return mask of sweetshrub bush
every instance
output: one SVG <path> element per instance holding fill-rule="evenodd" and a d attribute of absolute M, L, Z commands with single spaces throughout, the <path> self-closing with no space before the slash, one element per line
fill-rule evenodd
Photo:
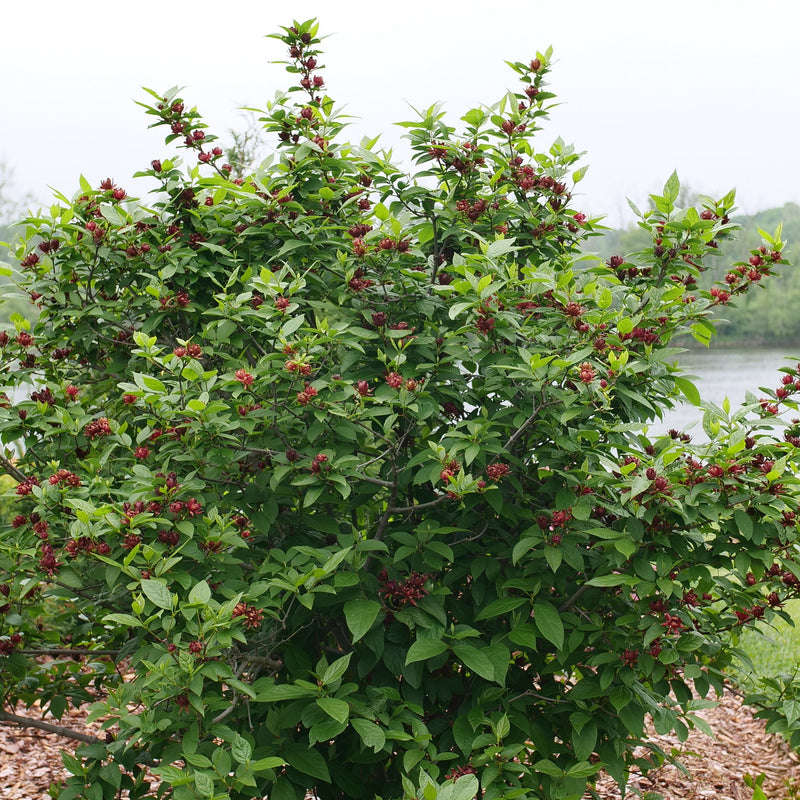
<path fill-rule="evenodd" d="M 406 124 L 417 172 L 406 174 L 370 143 L 341 143 L 342 122 L 325 90 L 315 21 L 282 30 L 295 85 L 267 106 L 262 123 L 277 139 L 277 156 L 238 179 L 198 114 L 174 91 L 153 94 L 146 111 L 189 160 L 162 158 L 143 174 L 158 182 L 149 204 L 108 179 L 30 219 L 18 256 L 18 280 L 40 311 L 34 327 L 19 315 L 0 334 L 7 400 L 0 411 L 4 469 L 17 481 L 15 519 L 0 535 L 0 660 L 5 722 L 28 723 L 13 707 L 38 700 L 55 727 L 67 706 L 95 701 L 92 717 L 106 719 L 107 738 L 84 736 L 59 798 L 142 798 L 155 775 L 162 798 L 301 800 L 309 790 L 321 798 L 579 798 L 603 768 L 623 783 L 633 762 L 645 770 L 664 756 L 634 754 L 649 716 L 658 730 L 687 735 L 710 687 L 720 690 L 732 630 L 775 612 L 797 589 L 797 427 L 778 442 L 770 427 L 800 390 L 796 368 L 787 369 L 778 390 L 736 412 L 711 407 L 704 416 L 708 443 L 692 445 L 682 432 L 649 437 L 646 425 L 684 396 L 698 403 L 696 390 L 675 364 L 674 336 L 690 332 L 706 343 L 713 333 L 708 311 L 771 274 L 783 259 L 775 236 L 711 292 L 692 289 L 706 259 L 731 232 L 732 195 L 679 211 L 675 176 L 642 219 L 654 243 L 634 261 L 581 256 L 578 245 L 597 228 L 574 204 L 577 153 L 561 141 L 539 150 L 532 137 L 553 96 L 546 87 L 550 53 L 511 66 L 521 83 L 494 107 L 469 110 L 458 133 L 435 106 Z"/>

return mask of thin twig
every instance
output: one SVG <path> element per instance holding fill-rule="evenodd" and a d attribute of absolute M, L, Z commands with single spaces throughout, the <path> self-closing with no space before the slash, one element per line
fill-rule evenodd
<path fill-rule="evenodd" d="M 372 464 L 382 460 L 392 453 L 392 448 L 388 448 L 388 449 L 374 457 L 364 462 L 356 467 L 357 470 L 363 470 Z"/>
<path fill-rule="evenodd" d="M 393 466 L 393 472 L 395 476 L 395 480 L 391 488 L 390 497 L 385 510 L 378 521 L 375 534 L 370 538 L 376 541 L 381 541 L 391 515 L 396 512 L 392 507 L 394 502 L 396 501 L 398 488 L 396 478 L 397 472 L 396 463 Z M 364 572 L 369 572 L 375 557 L 374 552 L 370 552 L 363 566 Z"/>

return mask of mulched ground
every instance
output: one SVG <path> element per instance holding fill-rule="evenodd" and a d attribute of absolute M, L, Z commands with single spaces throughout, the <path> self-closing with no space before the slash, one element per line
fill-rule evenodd
<path fill-rule="evenodd" d="M 753 719 L 751 710 L 743 706 L 733 693 L 726 693 L 718 707 L 697 712 L 709 722 L 715 738 L 711 739 L 698 730 L 692 731 L 687 742 L 681 743 L 674 737 L 652 735 L 667 753 L 675 748 L 684 754 L 680 760 L 690 772 L 690 778 L 674 766 L 665 766 L 645 777 L 632 775 L 630 789 L 661 793 L 667 800 L 750 800 L 753 791 L 744 784 L 743 776 L 747 773 L 756 776 L 763 772 L 768 776 L 762 788 L 769 800 L 782 800 L 790 796 L 788 787 L 795 786 L 800 792 L 800 756 L 789 749 L 779 737 L 765 733 L 763 721 Z M 1 723 L 0 728 L 0 799 L 5 800 L 49 800 L 47 789 L 51 782 L 65 776 L 60 755 L 61 747 L 73 752 L 75 745 L 73 741 L 32 729 L 20 729 Z M 80 731 L 98 734 L 99 724 L 87 726 L 81 713 L 72 711 L 65 714 L 61 724 Z M 622 800 L 613 781 L 603 779 L 596 789 L 604 800 Z M 634 800 L 636 793 L 630 790 L 624 800 Z M 23 708 L 17 713 L 26 714 Z"/>
<path fill-rule="evenodd" d="M 713 740 L 698 729 L 692 730 L 686 742 L 680 743 L 675 736 L 652 736 L 651 740 L 656 741 L 668 754 L 674 748 L 682 753 L 679 759 L 691 774 L 687 777 L 678 767 L 667 765 L 649 773 L 646 777 L 632 775 L 625 800 L 632 800 L 640 796 L 633 791 L 661 793 L 667 800 L 751 800 L 753 793 L 743 780 L 746 774 L 756 777 L 761 773 L 767 774 L 762 789 L 769 800 L 800 797 L 789 792 L 792 785 L 800 791 L 800 755 L 789 748 L 779 736 L 765 733 L 763 720 L 754 719 L 752 709 L 741 704 L 740 698 L 727 691 L 716 708 L 694 712 L 707 720 L 714 733 Z M 607 800 L 620 800 L 619 790 L 611 779 L 604 779 L 597 787 L 598 793 Z"/>
<path fill-rule="evenodd" d="M 79 742 L 31 728 L 21 729 L 12 724 L 0 723 L 0 799 L 5 800 L 51 800 L 47 789 L 55 780 L 68 777 L 61 758 L 61 749 L 73 752 Z M 84 712 L 68 709 L 59 724 L 77 731 L 103 737 L 99 722 L 86 724 Z M 21 716 L 36 717 L 36 709 L 27 710 L 21 705 L 15 712 Z M 47 721 L 54 722 L 50 716 Z"/>

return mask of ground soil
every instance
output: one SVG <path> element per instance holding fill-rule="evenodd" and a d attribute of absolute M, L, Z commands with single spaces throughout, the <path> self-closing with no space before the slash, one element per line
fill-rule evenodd
<path fill-rule="evenodd" d="M 632 800 L 648 792 L 660 793 L 666 800 L 750 800 L 752 793 L 743 780 L 746 773 L 756 776 L 763 772 L 767 776 L 762 788 L 768 800 L 795 800 L 800 797 L 800 756 L 788 748 L 779 737 L 765 733 L 763 721 L 754 719 L 751 711 L 733 693 L 726 693 L 718 707 L 699 712 L 708 722 L 714 732 L 713 739 L 698 730 L 692 731 L 687 742 L 681 743 L 674 737 L 652 735 L 667 753 L 674 748 L 682 753 L 680 760 L 689 772 L 688 776 L 675 766 L 665 766 L 645 776 L 633 775 L 625 800 Z M 47 789 L 51 782 L 65 776 L 60 755 L 61 748 L 73 751 L 76 742 L 31 728 L 23 729 L 0 723 L 0 799 L 5 800 L 49 800 Z M 99 735 L 99 723 L 87 726 L 81 713 L 73 711 L 66 713 L 61 723 L 76 730 Z M 611 779 L 602 779 L 596 790 L 603 800 L 620 800 L 619 790 Z M 35 710 L 17 709 L 18 713 L 34 716 Z M 797 786 L 798 794 L 791 792 Z"/>

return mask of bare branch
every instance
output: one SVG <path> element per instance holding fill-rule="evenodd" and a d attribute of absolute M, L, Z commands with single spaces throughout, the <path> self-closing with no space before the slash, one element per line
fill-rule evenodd
<path fill-rule="evenodd" d="M 7 458 L 4 455 L 0 454 L 0 464 L 7 474 L 8 474 L 21 483 L 27 482 L 27 477 Z"/>
<path fill-rule="evenodd" d="M 82 733 L 61 725 L 51 723 L 14 714 L 0 710 L 0 722 L 6 722 L 22 728 L 31 727 L 50 733 L 64 737 L 91 744 L 103 743 L 104 740 L 92 735 Z"/>
<path fill-rule="evenodd" d="M 436 506 L 449 499 L 448 495 L 441 495 L 435 500 L 410 506 L 400 507 L 391 507 L 387 509 L 387 513 L 406 513 L 424 509 Z"/>
<path fill-rule="evenodd" d="M 396 485 L 392 482 L 388 481 L 361 474 L 353 476 L 355 478 L 371 484 L 384 487 L 391 488 Z"/>
<path fill-rule="evenodd" d="M 589 583 L 584 583 L 578 588 L 574 594 L 559 607 L 558 612 L 562 613 L 571 607 L 575 602 L 589 587 Z"/>
<path fill-rule="evenodd" d="M 256 664 L 266 666 L 271 670 L 277 672 L 283 667 L 283 662 L 272 658 L 268 656 L 261 656 L 243 653 L 236 653 L 236 658 L 246 663 Z"/>
<path fill-rule="evenodd" d="M 548 402 L 544 402 L 533 410 L 529 417 L 514 431 L 504 445 L 504 449 L 508 452 L 511 447 L 522 434 L 535 420 L 541 411 L 545 408 L 555 404 L 557 401 L 550 401 Z"/>
<path fill-rule="evenodd" d="M 239 701 L 239 697 L 238 694 L 234 693 L 234 697 L 229 706 L 222 711 L 213 718 L 211 725 L 216 725 L 231 715 L 238 705 Z"/>
<path fill-rule="evenodd" d="M 119 655 L 120 650 L 104 649 L 91 650 L 83 648 L 37 648 L 33 649 L 19 649 L 15 651 L 24 655 L 30 655 L 34 656 L 41 655 L 66 656 L 71 657 L 76 655 L 87 656 L 110 656 L 115 657 Z"/>

